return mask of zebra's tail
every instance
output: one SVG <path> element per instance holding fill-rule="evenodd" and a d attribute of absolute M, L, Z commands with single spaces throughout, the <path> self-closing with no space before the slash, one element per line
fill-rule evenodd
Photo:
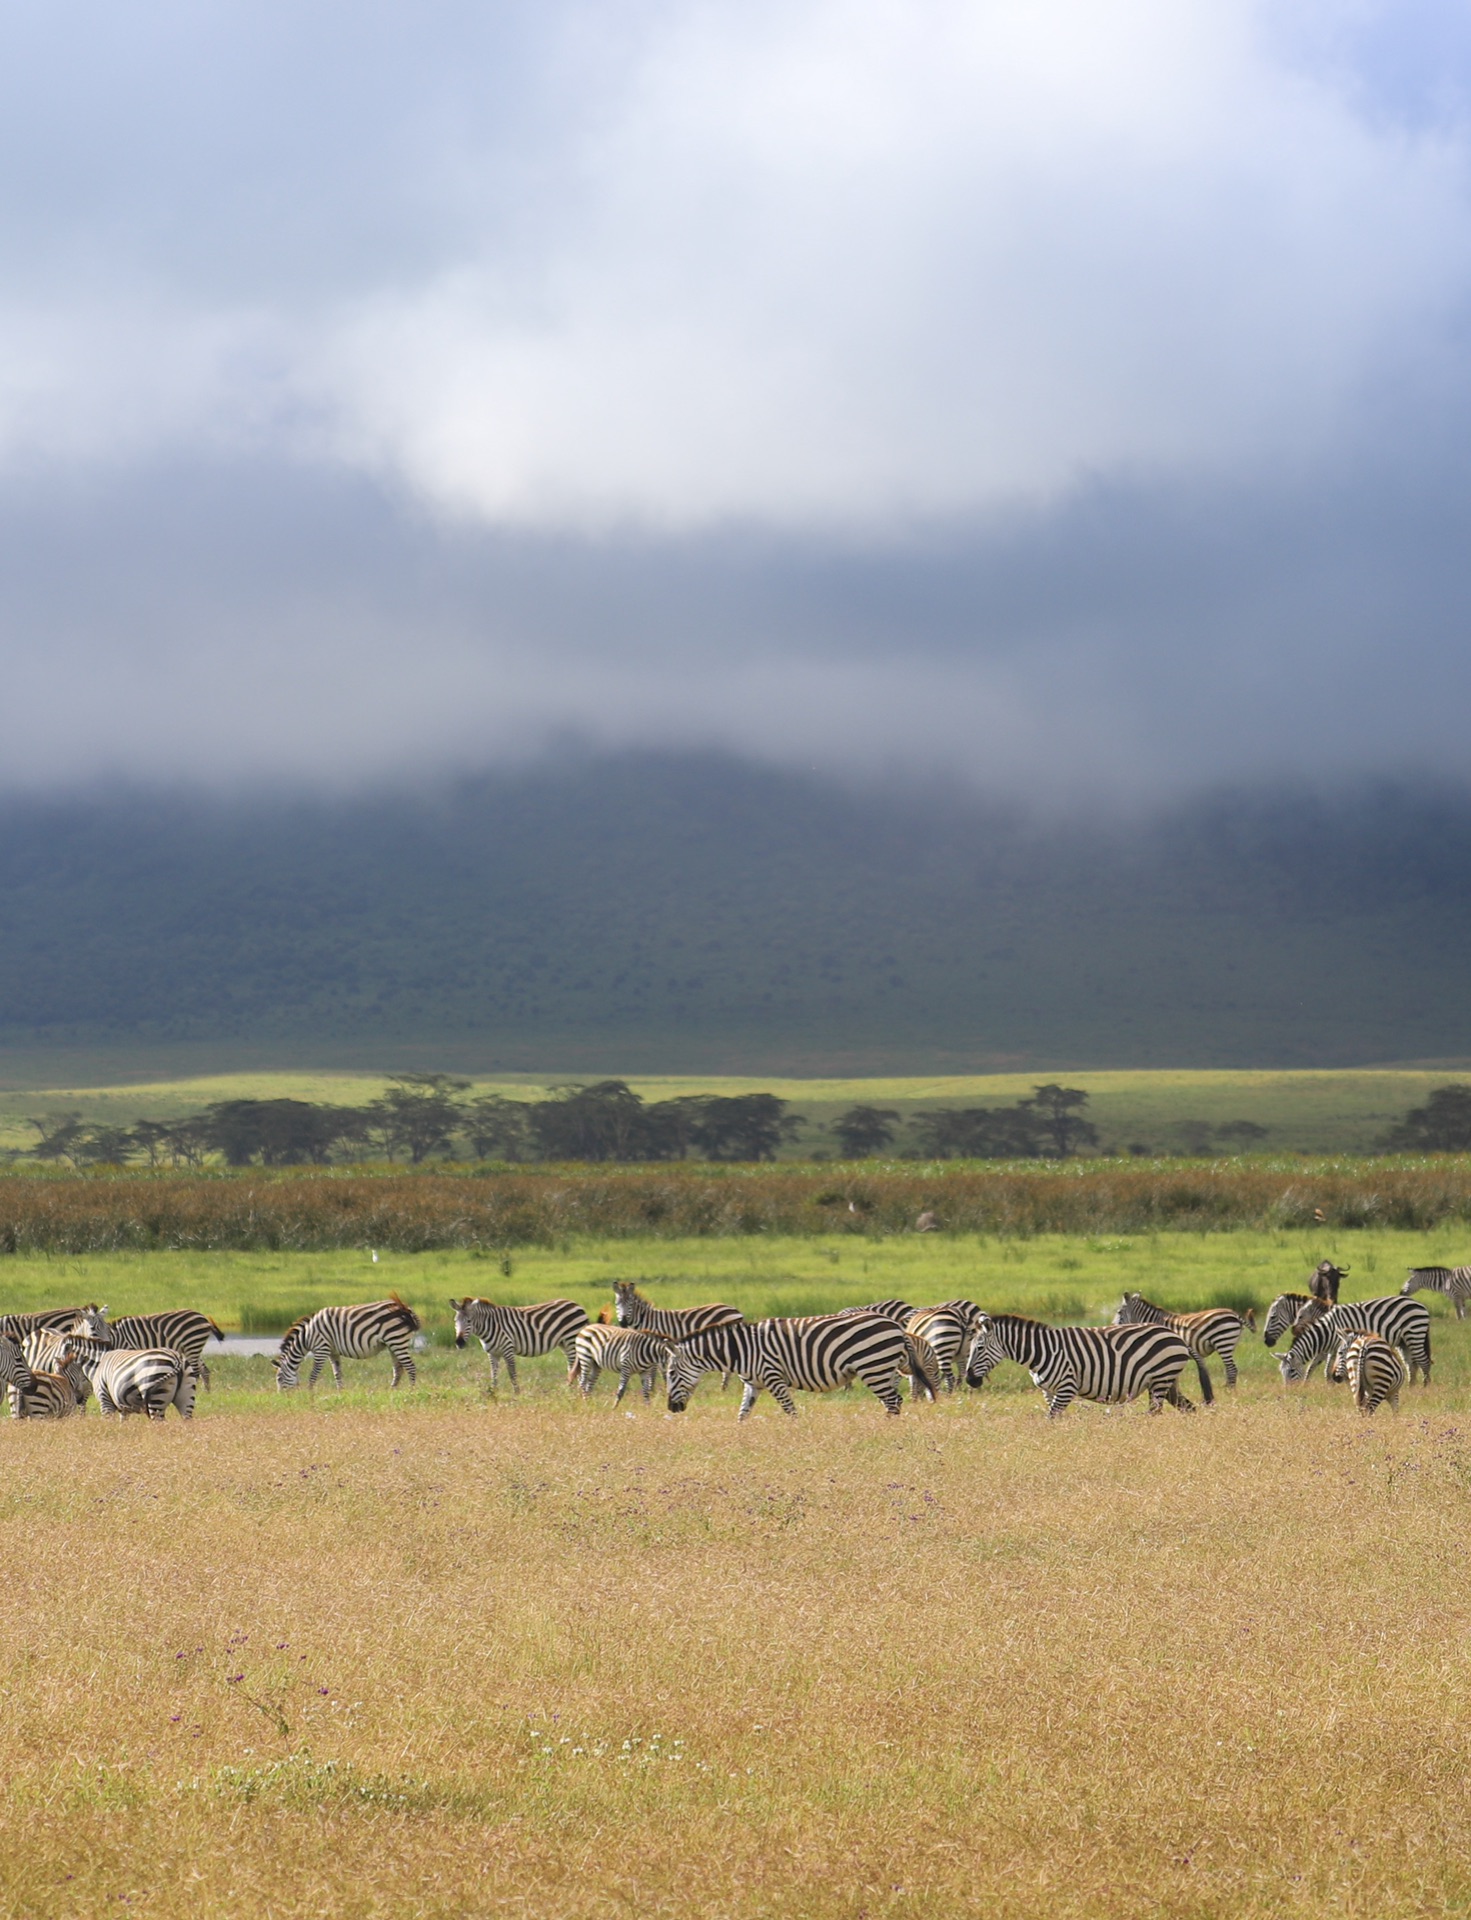
<path fill-rule="evenodd" d="M 1195 1361 L 1204 1404 L 1211 1405 L 1214 1398 L 1211 1378 L 1203 1360 L 1195 1354 Z"/>
<path fill-rule="evenodd" d="M 908 1351 L 910 1373 L 915 1395 L 922 1389 L 926 1398 L 932 1402 L 936 1401 L 941 1383 L 937 1363 L 932 1351 L 927 1345 L 906 1332 L 902 1334 Z"/>
<path fill-rule="evenodd" d="M 224 1343 L 226 1335 L 212 1319 L 207 1316 L 205 1316 L 216 1340 Z"/>
<path fill-rule="evenodd" d="M 1243 1311 L 1241 1316 L 1248 1328 L 1254 1333 L 1257 1329 L 1257 1321 L 1254 1307 L 1248 1307 Z"/>
<path fill-rule="evenodd" d="M 422 1329 L 422 1321 L 416 1312 L 394 1291 L 388 1296 L 390 1300 L 399 1310 L 410 1331 L 417 1332 Z"/>

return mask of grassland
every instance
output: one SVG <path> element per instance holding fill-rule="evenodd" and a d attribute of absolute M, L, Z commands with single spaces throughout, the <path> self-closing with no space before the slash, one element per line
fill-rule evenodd
<path fill-rule="evenodd" d="M 1180 1123 L 1194 1120 L 1217 1125 L 1244 1118 L 1269 1129 L 1266 1145 L 1273 1150 L 1328 1154 L 1365 1152 L 1433 1087 L 1466 1074 L 1463 1067 L 1318 1071 L 1168 1071 L 1069 1072 L 1060 1077 L 1090 1094 L 1090 1113 L 1106 1147 L 1121 1151 L 1137 1141 L 1163 1153 L 1181 1148 Z M 0 1055 L 0 1147 L 22 1148 L 35 1141 L 26 1116 L 73 1110 L 98 1123 L 127 1125 L 139 1117 L 170 1119 L 223 1099 L 288 1097 L 342 1105 L 363 1105 L 384 1090 L 382 1074 L 317 1071 L 232 1073 L 171 1080 L 140 1079 L 122 1084 L 37 1084 L 17 1067 L 9 1073 Z M 932 1107 L 1006 1105 L 1030 1094 L 1035 1083 L 1058 1075 L 1031 1072 L 845 1079 L 709 1076 L 630 1076 L 630 1083 L 646 1100 L 770 1090 L 811 1122 L 786 1158 L 835 1151 L 831 1127 L 842 1110 L 857 1103 L 893 1108 L 905 1117 Z M 504 1075 L 475 1078 L 473 1091 L 533 1100 L 557 1084 L 605 1076 L 571 1071 L 558 1075 Z"/>
<path fill-rule="evenodd" d="M 1284 1916 L 1461 1914 L 1471 1900 L 1471 1610 L 1464 1575 L 1471 1469 L 1463 1328 L 1439 1322 L 1441 1375 L 1398 1418 L 1361 1423 L 1332 1389 L 1281 1392 L 1258 1345 L 1236 1400 L 1192 1419 L 1079 1409 L 1051 1426 L 1014 1368 L 983 1393 L 886 1421 L 866 1396 L 805 1402 L 797 1421 L 759 1416 L 742 1428 L 711 1383 L 681 1420 L 573 1404 L 544 1367 L 518 1402 L 482 1400 L 479 1356 L 433 1355 L 430 1384 L 390 1402 L 365 1362 L 345 1395 L 264 1396 L 228 1361 L 194 1426 L 6 1425 L 3 1510 L 9 1604 L 0 1618 L 0 1679 L 7 1701 L 0 1904 L 5 1915 L 320 1916 L 764 1916 Z"/>

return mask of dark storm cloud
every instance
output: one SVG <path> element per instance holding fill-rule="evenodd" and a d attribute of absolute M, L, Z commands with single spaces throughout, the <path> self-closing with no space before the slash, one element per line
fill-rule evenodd
<path fill-rule="evenodd" d="M 123 773 L 169 778 L 369 781 L 536 753 L 552 742 L 716 744 L 825 767 L 949 772 L 1041 793 L 1154 792 L 1210 780 L 1424 766 L 1454 771 L 1467 710 L 1467 297 L 1471 290 L 1466 31 L 1456 11 L 1145 0 L 1105 11 L 1068 0 L 500 6 L 219 5 L 126 18 L 79 1 L 10 11 L 0 33 L 0 648 L 0 778 L 27 785 Z"/>

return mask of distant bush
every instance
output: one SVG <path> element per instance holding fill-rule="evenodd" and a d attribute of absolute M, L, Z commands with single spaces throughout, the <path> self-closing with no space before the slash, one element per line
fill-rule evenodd
<path fill-rule="evenodd" d="M 555 1245 L 577 1235 L 678 1238 L 756 1234 L 883 1236 L 913 1231 L 922 1213 L 936 1216 L 948 1231 L 1019 1239 L 1038 1233 L 1138 1234 L 1161 1230 L 1393 1227 L 1424 1230 L 1449 1221 L 1471 1221 L 1471 1159 L 1457 1157 L 1414 1161 L 1228 1162 L 1183 1171 L 1158 1163 L 1079 1161 L 984 1167 L 951 1163 L 867 1172 L 833 1185 L 833 1170 L 801 1166 L 444 1169 L 114 1171 L 0 1177 L 0 1252 L 84 1252 L 163 1248 L 307 1251 L 377 1246 L 403 1252 L 459 1248 L 503 1251 L 519 1245 Z"/>

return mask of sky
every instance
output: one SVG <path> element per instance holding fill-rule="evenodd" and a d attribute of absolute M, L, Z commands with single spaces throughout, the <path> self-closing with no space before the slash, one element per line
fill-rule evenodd
<path fill-rule="evenodd" d="M 480 0 L 160 0 L 129 10 L 83 0 L 7 0 L 0 39 L 0 786 L 53 789 L 108 779 L 347 787 L 500 765 L 574 747 L 715 747 L 850 776 L 942 774 L 1018 795 L 1151 799 L 1221 783 L 1463 773 L 1471 680 L 1471 4 L 1197 0 Z"/>

